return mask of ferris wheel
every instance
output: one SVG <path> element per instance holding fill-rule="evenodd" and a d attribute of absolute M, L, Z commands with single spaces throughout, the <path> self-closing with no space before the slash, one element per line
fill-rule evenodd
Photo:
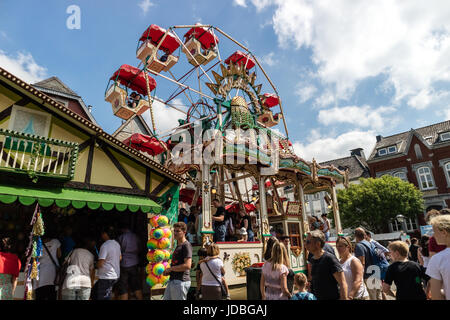
<path fill-rule="evenodd" d="M 193 124 L 200 121 L 205 127 L 223 130 L 233 127 L 237 127 L 245 129 L 257 126 L 268 128 L 283 124 L 285 135 L 289 136 L 279 95 L 277 90 L 259 62 L 250 50 L 217 27 L 202 24 L 173 26 L 167 29 L 151 24 L 137 40 L 136 58 L 138 59 L 137 66 L 122 65 L 111 77 L 105 93 L 105 100 L 111 103 L 115 115 L 125 120 L 136 114 L 138 115 L 150 109 L 153 134 L 159 140 L 164 140 L 177 130 L 192 128 Z M 167 131 L 156 134 L 158 126 L 158 117 L 154 114 L 152 105 L 155 101 L 178 111 L 180 115 L 179 124 Z"/>

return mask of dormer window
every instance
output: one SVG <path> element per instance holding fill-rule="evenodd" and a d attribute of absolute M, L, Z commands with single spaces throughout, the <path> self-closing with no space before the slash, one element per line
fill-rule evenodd
<path fill-rule="evenodd" d="M 388 149 L 388 152 L 389 154 L 397 152 L 397 150 L 396 146 L 390 146 L 386 149 Z"/>
<path fill-rule="evenodd" d="M 379 156 L 383 156 L 387 154 L 387 149 L 385 148 L 380 149 L 378 150 L 378 154 Z"/>
<path fill-rule="evenodd" d="M 441 133 L 440 136 L 441 141 L 445 141 L 450 140 L 450 130 L 449 132 Z"/>

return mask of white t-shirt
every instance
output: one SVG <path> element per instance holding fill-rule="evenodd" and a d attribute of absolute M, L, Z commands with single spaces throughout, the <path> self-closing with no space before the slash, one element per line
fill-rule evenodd
<path fill-rule="evenodd" d="M 443 282 L 443 287 L 446 299 L 446 300 L 450 300 L 450 248 L 447 247 L 446 249 L 432 256 L 429 262 L 427 267 L 426 274 L 432 278 L 439 280 Z"/>
<path fill-rule="evenodd" d="M 71 253 L 69 260 L 69 265 L 67 269 L 67 274 L 63 285 L 63 289 L 72 289 L 87 288 L 91 288 L 91 284 L 90 271 L 94 269 L 94 255 L 86 249 L 81 248 L 77 248 Z"/>
<path fill-rule="evenodd" d="M 98 259 L 104 259 L 105 261 L 102 268 L 98 268 L 98 279 L 118 279 L 120 276 L 120 264 L 121 250 L 120 246 L 118 242 L 114 240 L 108 240 L 101 246 Z"/>
<path fill-rule="evenodd" d="M 42 255 L 39 260 L 40 264 L 39 267 L 39 280 L 35 282 L 35 288 L 38 288 L 49 285 L 54 285 L 56 274 L 56 268 L 54 264 L 49 256 L 47 251 L 43 245 L 42 248 Z M 53 239 L 46 243 L 45 244 L 46 246 L 56 264 L 59 266 L 57 255 L 57 250 L 61 245 L 60 241 L 56 239 Z"/>
<path fill-rule="evenodd" d="M 207 286 L 221 286 L 211 273 L 206 265 L 206 262 L 202 262 L 200 266 L 202 273 L 202 279 L 201 284 Z M 221 269 L 224 265 L 222 260 L 219 258 L 214 258 L 214 259 L 207 261 L 208 265 L 212 272 L 221 283 L 222 281 L 222 276 Z"/>

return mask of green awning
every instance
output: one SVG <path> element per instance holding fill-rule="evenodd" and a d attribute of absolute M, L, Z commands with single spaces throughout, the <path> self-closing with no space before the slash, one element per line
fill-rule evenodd
<path fill-rule="evenodd" d="M 133 212 L 140 210 L 145 213 L 151 212 L 156 214 L 161 212 L 161 206 L 152 200 L 142 196 L 136 196 L 130 195 L 109 193 L 96 191 L 64 188 L 38 188 L 21 187 L 0 185 L 0 203 L 10 204 L 18 200 L 22 205 L 31 205 L 38 201 L 39 205 L 43 207 L 47 207 L 56 204 L 59 208 L 64 208 L 71 205 L 78 210 L 86 206 L 91 209 L 94 210 L 101 208 L 108 211 L 115 209 L 119 211 L 129 210 Z"/>

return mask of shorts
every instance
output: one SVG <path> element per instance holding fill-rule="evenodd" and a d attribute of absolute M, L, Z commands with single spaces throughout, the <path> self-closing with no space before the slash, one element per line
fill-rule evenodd
<path fill-rule="evenodd" d="M 170 280 L 164 292 L 163 300 L 187 300 L 187 294 L 189 290 L 191 283 L 191 281 L 172 280 Z"/>
<path fill-rule="evenodd" d="M 93 288 L 92 289 L 92 299 L 95 300 L 111 300 L 112 295 L 113 287 L 118 280 L 119 279 L 99 279 L 95 284 Z"/>
<path fill-rule="evenodd" d="M 122 295 L 128 293 L 128 291 L 133 292 L 137 291 L 142 290 L 141 279 L 139 269 L 138 265 L 130 267 L 120 267 L 120 277 L 118 283 L 118 287 L 119 295 Z"/>

